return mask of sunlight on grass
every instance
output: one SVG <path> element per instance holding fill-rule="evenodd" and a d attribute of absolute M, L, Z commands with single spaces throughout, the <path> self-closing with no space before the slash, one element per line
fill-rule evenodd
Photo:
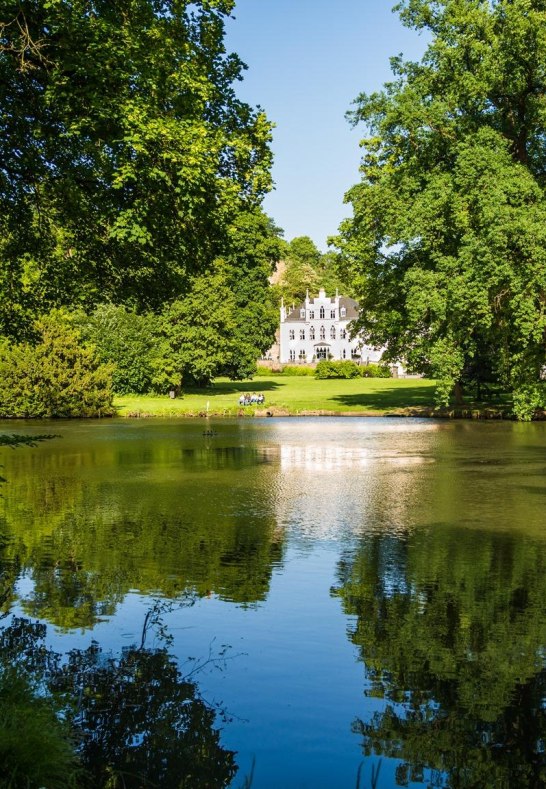
<path fill-rule="evenodd" d="M 296 414 L 309 411 L 326 411 L 338 413 L 383 413 L 399 409 L 432 406 L 435 387 L 434 382 L 426 379 L 382 379 L 316 380 L 310 377 L 294 377 L 272 376 L 268 378 L 261 377 L 251 381 L 235 382 L 220 378 L 210 388 L 189 390 L 181 397 L 173 400 L 166 396 L 120 396 L 116 398 L 115 405 L 120 416 L 174 416 L 211 414 L 229 416 L 242 412 L 249 415 L 270 409 Z M 264 406 L 240 408 L 238 402 L 240 393 L 262 392 L 265 397 Z"/>

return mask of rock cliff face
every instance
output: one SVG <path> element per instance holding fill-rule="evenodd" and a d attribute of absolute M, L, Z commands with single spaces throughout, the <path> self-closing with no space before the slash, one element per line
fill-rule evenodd
<path fill-rule="evenodd" d="M 278 285 L 283 278 L 287 265 L 285 261 L 281 260 L 277 262 L 275 271 L 274 271 L 269 278 L 270 285 Z"/>

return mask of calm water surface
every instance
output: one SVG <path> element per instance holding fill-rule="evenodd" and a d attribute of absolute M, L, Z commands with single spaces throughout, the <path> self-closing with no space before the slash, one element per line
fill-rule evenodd
<path fill-rule="evenodd" d="M 0 526 L 1 598 L 5 612 L 46 622 L 48 644 L 62 653 L 97 641 L 107 654 L 141 643 L 148 611 L 157 613 L 155 627 L 146 628 L 146 648 L 166 644 L 213 713 L 222 751 L 238 770 L 230 785 L 239 788 L 254 767 L 253 787 L 355 787 L 360 768 L 362 789 L 371 786 L 372 769 L 380 769 L 377 787 L 536 787 L 545 785 L 546 511 L 546 425 L 358 418 L 218 421 L 115 421 L 0 425 L 0 432 L 58 433 L 61 437 L 31 448 L 2 451 L 4 484 Z"/>

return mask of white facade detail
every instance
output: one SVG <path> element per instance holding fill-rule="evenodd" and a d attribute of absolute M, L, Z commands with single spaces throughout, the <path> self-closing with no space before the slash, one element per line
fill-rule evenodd
<path fill-rule="evenodd" d="M 304 303 L 288 308 L 283 303 L 280 312 L 280 359 L 280 364 L 301 363 L 313 364 L 324 359 L 345 360 L 352 360 L 360 364 L 375 364 L 380 363 L 384 349 L 373 348 L 365 344 L 359 335 L 351 337 L 348 325 L 359 316 L 359 306 L 355 300 L 341 296 L 327 297 L 322 288 L 317 298 L 311 299 L 307 296 Z M 401 365 L 395 365 L 397 372 L 401 372 Z"/>

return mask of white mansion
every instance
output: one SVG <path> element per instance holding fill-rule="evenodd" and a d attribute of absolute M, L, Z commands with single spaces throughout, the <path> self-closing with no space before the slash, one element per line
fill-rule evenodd
<path fill-rule="evenodd" d="M 311 299 L 307 296 L 304 302 L 297 306 L 287 308 L 282 304 L 280 312 L 280 331 L 278 360 L 280 364 L 301 363 L 311 363 L 330 358 L 337 360 L 351 359 L 361 364 L 378 363 L 381 359 L 384 348 L 373 348 L 364 344 L 363 339 L 357 335 L 352 338 L 347 326 L 358 317 L 359 305 L 354 299 L 336 295 L 331 298 L 326 296 L 325 291 L 321 289 L 317 298 Z M 401 369 L 400 365 L 394 365 L 393 374 L 397 375 Z"/>

